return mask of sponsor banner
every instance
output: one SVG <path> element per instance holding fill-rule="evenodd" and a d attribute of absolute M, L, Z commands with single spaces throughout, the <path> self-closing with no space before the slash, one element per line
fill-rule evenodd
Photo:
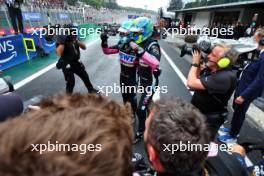
<path fill-rule="evenodd" d="M 47 53 L 49 53 L 53 52 L 56 48 L 56 42 L 52 41 L 48 41 L 44 38 L 41 38 L 42 46 L 43 50 Z"/>
<path fill-rule="evenodd" d="M 128 19 L 135 19 L 139 17 L 138 15 L 128 15 Z"/>
<path fill-rule="evenodd" d="M 24 47 L 23 40 L 23 36 L 21 35 L 11 35 L 13 36 L 1 37 L 0 40 L 0 70 L 4 70 L 27 61 L 28 58 L 27 57 L 26 51 Z"/>
<path fill-rule="evenodd" d="M 40 36 L 41 30 L 37 30 L 32 33 L 26 34 L 24 34 L 24 37 L 31 38 L 33 39 L 37 49 L 43 48 L 42 49 L 46 52 L 44 53 L 49 53 L 53 52 L 56 48 L 56 42 L 52 40 L 50 41 L 45 38 L 45 36 L 44 36 L 40 38 L 41 34 Z M 36 53 L 29 52 L 30 58 L 35 57 L 37 53 L 35 52 Z"/>
<path fill-rule="evenodd" d="M 59 16 L 59 17 L 61 20 L 65 20 L 69 19 L 69 14 L 64 13 L 60 13 Z"/>
<path fill-rule="evenodd" d="M 36 21 L 41 21 L 42 19 L 41 13 L 26 12 L 24 12 L 23 15 L 23 20 Z"/>

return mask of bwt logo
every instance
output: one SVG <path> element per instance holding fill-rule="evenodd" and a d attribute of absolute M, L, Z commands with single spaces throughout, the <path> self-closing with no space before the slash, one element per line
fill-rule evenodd
<path fill-rule="evenodd" d="M 8 41 L 0 42 L 0 64 L 5 63 L 11 60 L 15 57 L 17 57 L 17 52 L 13 50 L 15 49 L 14 45 L 13 45 L 11 40 L 6 40 Z M 11 55 L 8 54 L 8 55 L 5 53 L 10 53 Z"/>
<path fill-rule="evenodd" d="M 123 61 L 130 62 L 134 62 L 136 58 L 135 56 L 126 54 L 122 52 L 120 52 L 119 55 L 120 55 L 120 59 Z"/>

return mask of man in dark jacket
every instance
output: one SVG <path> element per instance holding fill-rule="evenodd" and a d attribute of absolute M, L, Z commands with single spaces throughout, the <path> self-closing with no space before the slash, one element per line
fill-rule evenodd
<path fill-rule="evenodd" d="M 93 86 L 89 78 L 89 76 L 85 69 L 85 67 L 80 60 L 80 47 L 82 50 L 86 50 L 86 48 L 85 44 L 84 44 L 78 40 L 76 35 L 74 35 L 74 30 L 77 30 L 74 26 L 69 25 L 64 28 L 66 29 L 70 29 L 71 33 L 71 34 L 66 36 L 62 35 L 58 37 L 57 41 L 57 45 L 56 52 L 59 57 L 60 55 L 60 58 L 57 64 L 57 68 L 62 70 L 63 73 L 65 78 L 66 84 L 66 93 L 71 94 L 73 93 L 73 91 L 75 84 L 75 79 L 74 74 L 78 75 L 81 78 L 85 85 L 89 93 L 96 93 L 97 91 Z"/>
<path fill-rule="evenodd" d="M 21 5 L 23 2 L 23 0 L 5 0 L 5 4 L 7 5 L 8 12 L 11 19 L 11 21 L 15 34 L 22 33 L 24 32 L 23 21 L 22 13 L 21 9 Z M 18 22 L 18 26 L 17 24 Z"/>
<path fill-rule="evenodd" d="M 220 131 L 222 132 L 226 132 L 226 134 L 224 134 L 218 138 L 220 141 L 225 142 L 236 142 L 239 133 L 245 119 L 245 117 L 246 113 L 249 108 L 250 104 L 257 98 L 261 96 L 264 88 L 264 36 L 259 42 L 260 53 L 259 60 L 253 62 L 246 66 L 244 70 L 241 74 L 239 80 L 234 96 L 234 101 L 233 105 L 234 111 L 233 118 L 231 124 L 231 129 L 225 128 L 221 128 Z"/>

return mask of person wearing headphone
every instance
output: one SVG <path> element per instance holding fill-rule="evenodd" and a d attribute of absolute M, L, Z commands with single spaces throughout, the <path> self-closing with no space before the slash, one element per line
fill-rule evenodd
<path fill-rule="evenodd" d="M 241 128 L 245 119 L 245 116 L 248 109 L 251 103 L 252 102 L 257 98 L 261 96 L 264 89 L 264 37 L 259 41 L 259 45 L 260 53 L 258 61 L 254 61 L 247 65 L 241 74 L 239 78 L 238 84 L 236 90 L 234 94 L 234 99 L 233 106 L 234 112 L 231 124 L 231 129 L 227 128 L 220 128 L 220 131 L 222 135 L 218 137 L 218 140 L 222 142 L 236 142 Z"/>
<path fill-rule="evenodd" d="M 236 73 L 232 69 L 232 64 L 237 57 L 236 52 L 224 44 L 220 44 L 215 46 L 210 54 L 209 54 L 205 63 L 205 68 L 201 68 L 201 52 L 198 50 L 194 50 L 193 53 L 191 68 L 189 72 L 188 77 L 187 83 L 188 87 L 194 91 L 191 101 L 191 103 L 195 106 L 205 115 L 207 123 L 209 127 L 211 140 L 215 140 L 214 139 L 220 126 L 224 123 L 226 115 L 228 102 L 235 88 L 236 84 Z"/>

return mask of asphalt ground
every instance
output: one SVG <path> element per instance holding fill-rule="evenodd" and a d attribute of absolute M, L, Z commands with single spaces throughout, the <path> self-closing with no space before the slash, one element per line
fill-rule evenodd
<path fill-rule="evenodd" d="M 160 77 L 160 86 L 167 86 L 168 93 L 164 94 L 160 94 L 160 97 L 169 97 L 173 96 L 180 97 L 188 101 L 190 101 L 192 95 L 186 87 L 183 80 L 186 79 L 190 66 L 188 61 L 180 57 L 178 52 L 170 45 L 163 41 L 159 41 L 163 51 L 160 66 L 162 73 Z M 107 56 L 102 53 L 100 42 L 98 39 L 94 41 L 89 41 L 86 43 L 88 47 L 86 51 L 83 51 L 81 59 L 84 64 L 92 82 L 95 87 L 102 86 L 110 86 L 119 85 L 119 79 L 120 67 L 118 57 L 118 55 L 111 55 Z M 17 88 L 16 93 L 20 95 L 24 101 L 26 101 L 38 95 L 47 96 L 51 96 L 60 92 L 65 92 L 65 83 L 62 71 L 56 69 L 54 64 L 49 67 L 49 68 L 38 73 L 29 78 L 17 83 L 15 87 Z M 247 121 L 245 122 L 240 135 L 239 142 L 254 142 L 256 143 L 264 141 L 263 131 L 259 129 L 253 124 Z M 77 92 L 86 93 L 87 91 L 84 85 L 80 79 L 76 76 L 76 85 L 74 91 Z M 142 153 L 146 158 L 143 141 L 134 146 L 136 152 Z M 110 93 L 109 96 L 117 101 L 122 102 L 121 94 L 117 93 Z M 254 162 L 260 159 L 257 153 L 252 153 L 247 156 Z M 110 38 L 110 45 L 117 43 L 117 38 Z M 232 112 L 231 111 L 228 118 L 232 118 Z"/>

